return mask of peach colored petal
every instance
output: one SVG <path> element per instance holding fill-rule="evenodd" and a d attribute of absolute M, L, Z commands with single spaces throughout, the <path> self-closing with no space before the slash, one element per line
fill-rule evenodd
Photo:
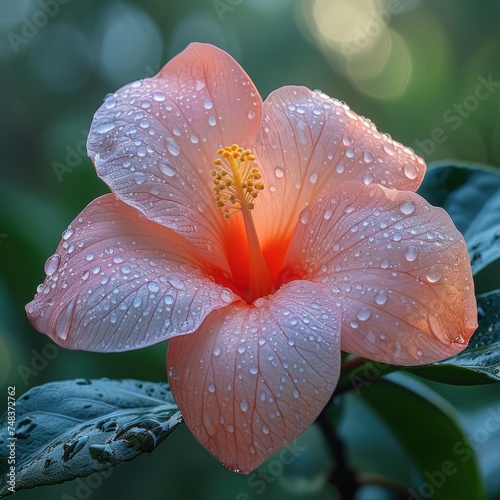
<path fill-rule="evenodd" d="M 249 146 L 260 125 L 262 101 L 252 82 L 236 61 L 223 51 L 210 45 L 194 43 L 173 59 L 156 76 L 127 85 L 108 97 L 94 117 L 88 140 L 88 151 L 95 164 L 97 172 L 121 200 L 137 208 L 149 218 L 175 231 L 190 241 L 199 254 L 222 269 L 229 271 L 223 248 L 225 241 L 223 235 L 242 222 L 236 217 L 226 222 L 216 210 L 210 173 L 218 148 L 235 143 Z"/>
<path fill-rule="evenodd" d="M 420 196 L 408 191 L 389 190 L 378 185 L 366 186 L 359 183 L 349 182 L 333 190 L 329 195 L 302 212 L 284 265 L 322 285 L 342 312 L 342 349 L 368 358 L 393 364 L 410 365 L 426 364 L 452 356 L 464 349 L 477 326 L 477 313 L 471 269 L 464 240 L 445 211 L 431 206 Z"/>
<path fill-rule="evenodd" d="M 379 133 L 371 122 L 350 110 L 348 106 L 317 91 L 312 91 L 306 88 L 287 86 L 272 92 L 263 104 L 263 123 L 254 149 L 262 168 L 266 189 L 256 203 L 255 216 L 259 234 L 263 243 L 271 239 L 286 239 L 294 228 L 298 215 L 309 203 L 325 195 L 334 187 L 345 181 L 354 180 L 367 184 L 377 183 L 390 187 L 415 191 L 421 183 L 426 168 L 423 160 L 415 155 L 413 151 L 390 139 L 387 135 Z M 273 224 L 269 224 L 269 213 L 273 213 Z"/>
<path fill-rule="evenodd" d="M 106 195 L 95 200 L 85 208 L 64 233 L 55 255 L 49 258 L 46 265 L 46 279 L 32 302 L 26 306 L 29 319 L 35 328 L 46 334 L 63 347 L 96 351 L 119 351 L 145 347 L 176 335 L 193 332 L 211 311 L 238 299 L 231 291 L 216 284 L 202 274 L 206 264 L 198 258 L 190 245 L 175 233 L 140 216 L 137 211 L 110 195 Z"/>
<path fill-rule="evenodd" d="M 174 339 L 169 344 L 167 365 L 172 392 L 188 426 L 203 446 L 228 468 L 249 473 L 277 451 L 301 434 L 316 418 L 331 396 L 338 379 L 340 367 L 340 350 L 339 341 L 340 315 L 328 298 L 315 283 L 296 281 L 286 285 L 268 299 L 259 299 L 255 307 L 234 305 L 211 314 L 196 333 Z"/>

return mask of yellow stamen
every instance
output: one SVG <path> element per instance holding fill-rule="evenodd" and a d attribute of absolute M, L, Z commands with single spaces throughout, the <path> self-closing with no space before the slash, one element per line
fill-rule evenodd
<path fill-rule="evenodd" d="M 249 297 L 255 299 L 271 292 L 269 272 L 265 263 L 252 216 L 250 211 L 254 208 L 254 202 L 258 195 L 264 188 L 261 172 L 254 163 L 255 157 L 250 150 L 241 148 L 236 144 L 219 149 L 218 153 L 222 158 L 214 161 L 215 166 L 220 168 L 211 170 L 214 184 L 213 188 L 217 210 L 223 211 L 225 220 L 235 213 L 241 212 L 243 217 L 248 240 L 250 284 Z"/>

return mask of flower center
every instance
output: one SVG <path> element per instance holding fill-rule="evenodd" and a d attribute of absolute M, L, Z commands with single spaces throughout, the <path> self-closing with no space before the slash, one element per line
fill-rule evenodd
<path fill-rule="evenodd" d="M 273 291 L 267 265 L 264 259 L 251 213 L 254 206 L 254 202 L 258 195 L 264 188 L 259 168 L 254 163 L 255 157 L 249 149 L 244 149 L 235 144 L 218 150 L 221 159 L 216 159 L 214 163 L 217 168 L 210 171 L 214 184 L 213 188 L 217 209 L 224 213 L 224 218 L 228 219 L 236 213 L 242 213 L 247 239 L 249 258 L 249 289 L 245 291 L 251 301 L 268 294 Z"/>

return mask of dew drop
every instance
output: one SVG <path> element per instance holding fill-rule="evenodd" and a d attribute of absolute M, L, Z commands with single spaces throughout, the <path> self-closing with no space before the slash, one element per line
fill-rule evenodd
<path fill-rule="evenodd" d="M 411 214 L 415 211 L 416 207 L 415 203 L 413 201 L 409 200 L 404 200 L 399 206 L 400 211 L 404 214 L 406 215 L 410 215 Z"/>
<path fill-rule="evenodd" d="M 387 301 L 388 299 L 387 290 L 385 289 L 380 289 L 376 294 L 374 298 L 376 304 L 380 305 L 384 305 Z"/>
<path fill-rule="evenodd" d="M 169 177 L 173 177 L 176 173 L 176 172 L 173 168 L 168 165 L 161 163 L 160 163 L 159 167 L 162 172 Z"/>
<path fill-rule="evenodd" d="M 345 152 L 345 156 L 349 158 L 353 158 L 355 155 L 355 150 L 352 148 L 348 148 Z"/>
<path fill-rule="evenodd" d="M 147 287 L 150 292 L 155 293 L 159 291 L 160 289 L 160 285 L 155 281 L 150 281 L 149 283 L 148 281 Z"/>
<path fill-rule="evenodd" d="M 208 386 L 208 391 L 211 393 L 215 393 L 216 389 L 215 385 L 212 383 L 211 382 Z"/>
<path fill-rule="evenodd" d="M 250 373 L 254 375 L 256 375 L 258 372 L 258 368 L 256 366 L 252 366 L 250 369 Z"/>
<path fill-rule="evenodd" d="M 97 132 L 102 135 L 112 130 L 116 127 L 116 123 L 115 120 L 109 117 L 105 117 L 97 124 L 96 129 Z"/>
<path fill-rule="evenodd" d="M 350 146 L 353 142 L 352 137 L 346 134 L 344 135 L 342 140 L 344 145 L 346 146 Z"/>
<path fill-rule="evenodd" d="M 44 269 L 47 276 L 51 276 L 57 269 L 60 263 L 60 256 L 59 254 L 55 254 L 51 256 L 50 256 L 45 263 Z"/>
<path fill-rule="evenodd" d="M 333 211 L 330 209 L 326 209 L 323 215 L 323 216 L 325 220 L 329 220 L 332 216 L 333 215 Z"/>
<path fill-rule="evenodd" d="M 200 91 L 204 89 L 206 85 L 205 82 L 201 81 L 202 80 L 197 80 L 196 79 L 195 86 L 196 91 Z"/>
<path fill-rule="evenodd" d="M 385 258 L 381 261 L 380 267 L 381 266 L 382 269 L 387 269 L 390 265 L 389 259 Z"/>
<path fill-rule="evenodd" d="M 203 105 L 203 107 L 207 110 L 209 110 L 213 108 L 213 102 L 209 99 L 205 99 Z"/>
<path fill-rule="evenodd" d="M 169 294 L 168 294 L 164 296 L 164 301 L 166 305 L 171 305 L 173 304 L 175 300 L 173 296 Z"/>
<path fill-rule="evenodd" d="M 249 407 L 248 402 L 244 399 L 242 399 L 240 403 L 240 407 L 243 412 L 245 412 L 247 411 Z"/>
<path fill-rule="evenodd" d="M 345 169 L 345 166 L 341 163 L 336 166 L 336 172 L 339 174 L 343 173 Z"/>
<path fill-rule="evenodd" d="M 316 183 L 318 179 L 318 173 L 316 172 L 314 172 L 310 175 L 309 180 L 312 183 Z"/>
<path fill-rule="evenodd" d="M 177 142 L 171 137 L 167 137 L 165 141 L 166 141 L 166 146 L 168 150 L 173 156 L 177 156 L 179 155 L 181 150 Z"/>
<path fill-rule="evenodd" d="M 437 265 L 432 265 L 427 269 L 426 273 L 427 279 L 430 283 L 434 283 L 436 282 L 441 278 L 442 274 L 440 270 Z"/>
<path fill-rule="evenodd" d="M 133 307 L 138 308 L 141 306 L 142 302 L 142 300 L 140 296 L 135 296 L 134 299 L 132 303 Z"/>
<path fill-rule="evenodd" d="M 86 260 L 90 262 L 91 261 L 94 259 L 94 253 L 88 253 L 85 257 Z"/>
<path fill-rule="evenodd" d="M 192 133 L 194 134 L 191 134 L 190 139 L 193 144 L 197 144 L 199 142 L 199 138 L 196 134 Z"/>
<path fill-rule="evenodd" d="M 208 118 L 208 122 L 210 126 L 215 126 L 216 124 L 216 118 L 213 116 L 211 116 Z"/>
<path fill-rule="evenodd" d="M 418 255 L 418 251 L 416 247 L 412 245 L 411 245 L 406 249 L 405 253 L 405 257 L 407 261 L 412 262 L 416 259 Z"/>
<path fill-rule="evenodd" d="M 309 219 L 309 212 L 304 211 L 299 215 L 299 219 L 301 223 L 306 224 L 308 224 L 307 223 Z"/>
<path fill-rule="evenodd" d="M 72 236 L 74 232 L 72 228 L 67 228 L 62 234 L 62 239 L 66 241 Z"/>
<path fill-rule="evenodd" d="M 368 185 L 372 183 L 375 179 L 375 175 L 371 172 L 369 172 L 363 175 L 362 181 L 364 185 Z"/>
<path fill-rule="evenodd" d="M 366 150 L 363 154 L 363 159 L 365 163 L 369 163 L 372 162 L 373 159 L 373 155 L 370 151 Z"/>
<path fill-rule="evenodd" d="M 74 311 L 76 305 L 77 299 L 75 296 L 71 301 L 67 303 L 63 310 L 60 314 L 57 320 L 56 327 L 56 332 L 59 338 L 66 341 L 69 332 Z"/>
<path fill-rule="evenodd" d="M 404 174 L 411 180 L 415 179 L 418 175 L 419 174 L 419 170 L 417 166 L 413 164 L 407 162 L 404 166 Z"/>
<path fill-rule="evenodd" d="M 121 267 L 120 270 L 122 274 L 126 275 L 130 274 L 131 270 L 130 266 L 126 265 L 125 265 Z"/>
<path fill-rule="evenodd" d="M 356 318 L 360 321 L 364 321 L 368 320 L 371 316 L 372 312 L 370 308 L 366 306 L 365 306 L 356 314 Z"/>
<path fill-rule="evenodd" d="M 292 396 L 297 399 L 300 395 L 298 390 L 295 387 L 292 392 Z"/>
<path fill-rule="evenodd" d="M 242 344 L 240 344 L 237 349 L 238 351 L 238 353 L 243 354 L 246 350 L 246 346 Z"/>
<path fill-rule="evenodd" d="M 393 241 L 400 242 L 402 238 L 402 234 L 399 232 L 395 232 L 392 237 Z"/>
<path fill-rule="evenodd" d="M 132 177 L 137 184 L 143 184 L 146 180 L 146 175 L 142 172 L 134 172 L 132 176 Z"/>
<path fill-rule="evenodd" d="M 263 434 L 264 434 L 268 435 L 270 432 L 269 428 L 264 424 L 265 425 L 262 425 L 261 429 Z"/>
<path fill-rule="evenodd" d="M 155 90 L 153 93 L 153 99 L 158 102 L 161 102 L 165 101 L 166 97 L 165 93 L 161 90 Z"/>
<path fill-rule="evenodd" d="M 284 177 L 284 170 L 282 168 L 278 167 L 276 167 L 274 171 L 275 175 L 278 179 L 280 179 Z"/>
<path fill-rule="evenodd" d="M 247 115 L 248 117 L 248 119 L 253 119 L 255 116 L 255 112 L 251 110 L 250 110 Z"/>

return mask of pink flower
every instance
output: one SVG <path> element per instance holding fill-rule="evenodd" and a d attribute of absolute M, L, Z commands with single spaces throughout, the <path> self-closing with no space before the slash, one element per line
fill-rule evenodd
<path fill-rule="evenodd" d="M 198 440 L 228 468 L 249 472 L 296 437 L 314 421 L 332 395 L 339 376 L 340 349 L 383 362 L 405 365 L 426 364 L 461 352 L 476 327 L 476 309 L 470 265 L 464 241 L 445 212 L 415 194 L 425 172 L 425 163 L 411 151 L 378 132 L 370 121 L 355 114 L 344 103 L 303 87 L 282 87 L 263 101 L 249 78 L 231 56 L 210 45 L 193 44 L 164 67 L 155 77 L 132 83 L 107 98 L 94 117 L 87 146 L 98 173 L 114 192 L 92 201 L 64 232 L 55 254 L 46 262 L 46 278 L 27 309 L 31 324 L 64 347 L 106 352 L 136 349 L 170 338 L 167 361 L 170 385 L 185 421 Z"/>

